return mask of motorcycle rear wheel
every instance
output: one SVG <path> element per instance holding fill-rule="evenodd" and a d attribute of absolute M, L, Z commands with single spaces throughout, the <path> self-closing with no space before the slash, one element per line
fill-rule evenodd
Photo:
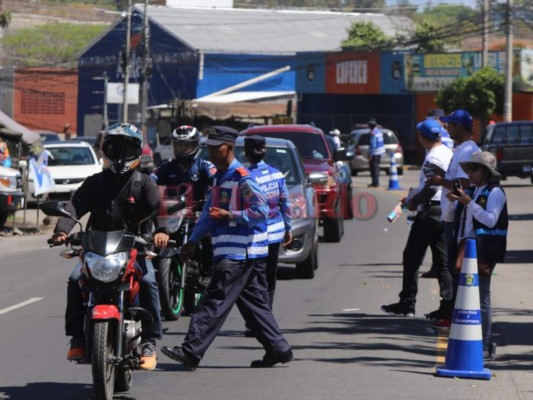
<path fill-rule="evenodd" d="M 93 331 L 92 369 L 93 381 L 95 400 L 112 400 L 114 391 L 115 375 L 115 365 L 110 360 L 114 357 L 115 337 L 115 331 L 110 321 L 95 321 Z"/>
<path fill-rule="evenodd" d="M 183 270 L 175 258 L 163 258 L 159 260 L 158 277 L 158 281 L 161 307 L 162 313 L 166 320 L 176 321 L 180 317 L 182 310 L 184 299 L 184 288 L 181 284 L 181 275 Z"/>

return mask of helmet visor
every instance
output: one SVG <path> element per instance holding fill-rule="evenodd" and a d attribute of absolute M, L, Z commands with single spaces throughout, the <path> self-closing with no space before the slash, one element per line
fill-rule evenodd
<path fill-rule="evenodd" d="M 194 154 L 197 151 L 198 147 L 198 142 L 196 141 L 187 141 L 182 140 L 178 141 L 175 141 L 172 143 L 174 155 L 177 156 L 186 156 Z"/>
<path fill-rule="evenodd" d="M 139 157 L 142 151 L 140 148 L 133 143 L 126 141 L 108 141 L 104 143 L 102 149 L 103 153 L 111 160 L 118 160 L 125 159 L 125 160 L 134 158 Z"/>

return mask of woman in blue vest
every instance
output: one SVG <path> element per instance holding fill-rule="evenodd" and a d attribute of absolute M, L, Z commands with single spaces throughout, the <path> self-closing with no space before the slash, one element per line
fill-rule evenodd
<path fill-rule="evenodd" d="M 264 193 L 269 207 L 269 213 L 267 221 L 268 243 L 268 256 L 266 262 L 266 280 L 269 296 L 268 301 L 272 309 L 275 289 L 279 249 L 282 241 L 284 245 L 291 243 L 291 222 L 287 188 L 283 174 L 279 170 L 263 161 L 267 151 L 265 144 L 265 138 L 261 136 L 255 135 L 246 137 L 244 141 L 245 153 L 247 160 L 250 164 L 249 169 L 252 177 L 254 177 L 260 186 Z M 251 336 L 252 332 L 248 330 L 244 332 L 246 336 Z"/>
<path fill-rule="evenodd" d="M 456 216 L 456 235 L 460 249 L 466 238 L 476 238 L 477 246 L 477 257 L 479 280 L 480 303 L 482 323 L 484 356 L 493 360 L 495 356 L 496 344 L 491 342 L 491 312 L 490 289 L 491 276 L 497 262 L 504 262 L 506 250 L 508 223 L 507 201 L 505 193 L 496 180 L 502 176 L 496 170 L 497 160 L 493 154 L 487 151 L 479 152 L 473 153 L 468 161 L 460 163 L 461 167 L 468 175 L 470 182 L 473 186 L 465 190 L 457 189 L 457 194 L 449 193 L 449 199 L 459 201 Z"/>

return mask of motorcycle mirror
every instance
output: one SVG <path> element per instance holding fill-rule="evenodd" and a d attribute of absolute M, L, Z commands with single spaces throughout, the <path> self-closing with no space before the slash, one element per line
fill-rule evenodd
<path fill-rule="evenodd" d="M 70 213 L 66 210 L 63 203 L 59 201 L 45 201 L 47 202 L 39 203 L 39 207 L 45 214 L 49 216 L 64 217 L 74 219 Z"/>

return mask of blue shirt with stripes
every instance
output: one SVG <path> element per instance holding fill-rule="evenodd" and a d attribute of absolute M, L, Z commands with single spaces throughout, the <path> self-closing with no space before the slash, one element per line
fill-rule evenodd
<path fill-rule="evenodd" d="M 289 203 L 289 196 L 288 191 L 283 173 L 274 167 L 261 160 L 259 163 L 250 165 L 250 173 L 256 180 L 265 194 L 269 208 L 269 214 L 267 222 L 268 240 L 269 244 L 279 243 L 283 241 L 286 231 L 290 231 L 291 227 L 291 221 Z"/>
<path fill-rule="evenodd" d="M 211 233 L 214 256 L 214 261 L 218 262 L 223 259 L 238 261 L 249 259 L 265 258 L 268 254 L 268 234 L 267 230 L 268 206 L 265 196 L 258 183 L 241 163 L 235 159 L 225 171 L 219 171 L 215 174 L 214 183 L 202 212 L 191 234 L 190 241 L 197 242 L 203 238 L 207 233 Z M 209 211 L 211 207 L 218 207 L 229 211 L 232 215 L 232 220 L 216 220 L 209 217 Z"/>

